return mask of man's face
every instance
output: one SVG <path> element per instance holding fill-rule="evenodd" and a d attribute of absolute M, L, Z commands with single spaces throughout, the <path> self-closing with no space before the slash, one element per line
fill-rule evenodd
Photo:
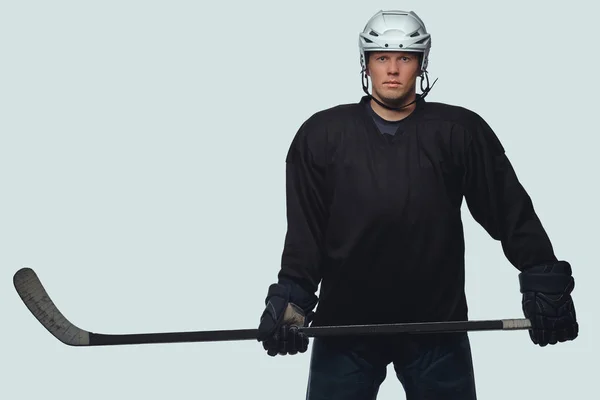
<path fill-rule="evenodd" d="M 416 79 L 420 74 L 420 68 L 419 53 L 405 52 L 393 52 L 373 52 L 369 54 L 369 61 L 367 65 L 367 73 L 371 78 L 373 89 L 372 88 L 373 96 L 379 100 L 392 105 L 400 105 L 404 103 L 412 101 L 416 85 Z"/>

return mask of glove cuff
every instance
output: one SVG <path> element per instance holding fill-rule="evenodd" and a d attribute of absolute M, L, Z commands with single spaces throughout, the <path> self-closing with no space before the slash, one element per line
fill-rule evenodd
<path fill-rule="evenodd" d="M 289 296 L 288 298 L 289 302 L 293 303 L 302 309 L 304 315 L 308 315 L 315 307 L 318 302 L 318 297 L 313 293 L 308 292 L 301 286 L 297 283 L 289 279 L 283 278 L 279 278 L 278 284 L 284 287 L 288 290 Z"/>
<path fill-rule="evenodd" d="M 521 293 L 528 292 L 541 292 L 549 294 L 556 293 L 563 293 L 567 287 L 574 285 L 574 278 L 571 276 L 572 272 L 569 262 L 561 261 L 554 263 L 538 265 L 528 268 L 519 274 L 520 289 Z"/>
<path fill-rule="evenodd" d="M 270 301 L 272 297 L 278 297 L 282 299 L 286 304 L 290 298 L 290 292 L 289 288 L 284 285 L 274 283 L 269 286 L 267 295 L 265 299 L 265 306 Z"/>

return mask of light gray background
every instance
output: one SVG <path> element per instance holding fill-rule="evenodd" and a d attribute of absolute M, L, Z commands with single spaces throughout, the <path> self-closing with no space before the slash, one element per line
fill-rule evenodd
<path fill-rule="evenodd" d="M 458 104 L 478 112 L 494 128 L 531 197 L 560 257 L 573 263 L 576 279 L 575 300 L 582 331 L 577 341 L 541 349 L 532 345 L 526 332 L 483 332 L 471 334 L 479 396 L 483 399 L 525 398 L 596 398 L 598 273 L 597 106 L 597 14 L 590 1 L 548 2 L 403 1 L 305 1 L 299 4 L 270 1 L 111 1 L 50 1 L 4 2 L 0 10 L 1 82 L 0 302 L 3 316 L 0 346 L 0 396 L 4 399 L 96 399 L 233 398 L 303 399 L 310 355 L 270 358 L 255 341 L 71 349 L 54 339 L 29 313 L 12 287 L 12 274 L 25 265 L 35 269 L 60 309 L 73 323 L 94 332 L 115 333 L 256 328 L 268 285 L 276 278 L 285 231 L 284 160 L 290 142 L 301 122 L 320 109 L 358 100 L 361 94 L 356 36 L 371 15 L 384 8 L 414 9 L 424 20 L 433 38 L 430 66 L 430 79 L 440 78 L 427 100 Z M 464 209 L 467 250 L 467 288 L 471 319 L 522 318 L 516 270 L 506 261 L 500 248 Z M 403 390 L 390 369 L 379 399 L 403 399 Z"/>

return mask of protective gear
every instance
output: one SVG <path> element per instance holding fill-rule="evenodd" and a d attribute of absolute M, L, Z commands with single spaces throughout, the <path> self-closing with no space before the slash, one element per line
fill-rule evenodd
<path fill-rule="evenodd" d="M 574 281 L 570 264 L 564 260 L 553 263 L 539 265 L 528 268 L 519 274 L 520 290 L 523 294 L 522 306 L 525 317 L 531 321 L 533 327 L 529 331 L 532 342 L 542 346 L 575 339 L 578 335 L 579 326 L 576 320 L 575 308 L 570 294 L 574 287 Z"/>
<path fill-rule="evenodd" d="M 258 332 L 258 341 L 262 342 L 264 348 L 269 356 L 303 353 L 307 350 L 309 341 L 307 336 L 297 328 L 307 326 L 312 312 L 309 312 L 307 317 L 305 312 L 302 308 L 295 304 L 290 302 L 290 288 L 280 283 L 278 284 L 272 284 L 269 288 L 266 300 L 266 306 L 261 317 Z"/>
<path fill-rule="evenodd" d="M 417 52 L 423 53 L 421 68 L 421 72 L 426 72 L 431 44 L 431 37 L 426 28 L 422 20 L 412 11 L 409 12 L 392 10 L 386 11 L 381 10 L 370 19 L 363 30 L 359 35 L 359 43 L 361 67 L 363 71 L 366 69 L 366 51 L 394 51 Z"/>
<path fill-rule="evenodd" d="M 363 91 L 376 103 L 385 108 L 398 111 L 426 97 L 436 81 L 430 87 L 427 69 L 431 44 L 431 36 L 427 31 L 423 22 L 413 11 L 408 12 L 393 10 L 385 11 L 381 10 L 368 21 L 363 30 L 359 35 L 359 46 Z M 417 95 L 415 100 L 401 107 L 392 107 L 383 103 L 369 94 L 368 87 L 368 77 L 366 73 L 367 63 L 367 53 L 372 51 L 398 51 L 422 53 L 421 67 L 421 95 Z M 423 80 L 427 80 L 427 87 L 423 87 Z"/>

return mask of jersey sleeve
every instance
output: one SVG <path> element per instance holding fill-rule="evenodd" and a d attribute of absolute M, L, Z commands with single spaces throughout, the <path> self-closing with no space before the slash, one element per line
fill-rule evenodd
<path fill-rule="evenodd" d="M 520 270 L 540 263 L 556 261 L 551 242 L 535 210 L 531 199 L 521 183 L 498 138 L 488 124 L 476 114 L 467 128 L 465 156 L 464 189 L 466 203 L 472 216 L 489 234 L 494 239 L 500 241 L 505 255 L 511 264 Z"/>
<path fill-rule="evenodd" d="M 322 276 L 321 272 L 324 252 L 324 242 L 327 208 L 325 196 L 325 172 L 326 168 L 324 156 L 326 139 L 322 127 L 311 118 L 302 125 L 293 139 L 286 158 L 286 201 L 287 229 L 285 237 L 281 266 L 278 276 L 280 281 L 291 282 L 303 289 L 312 299 L 309 303 L 316 302 L 316 292 Z"/>

